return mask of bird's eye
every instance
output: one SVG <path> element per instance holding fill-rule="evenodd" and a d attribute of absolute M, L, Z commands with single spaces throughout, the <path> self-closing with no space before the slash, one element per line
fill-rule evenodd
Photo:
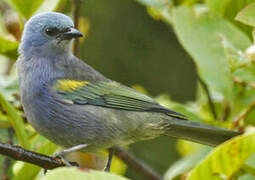
<path fill-rule="evenodd" d="M 68 28 L 63 29 L 62 32 L 66 32 L 71 31 L 71 28 L 68 27 Z"/>
<path fill-rule="evenodd" d="M 56 28 L 46 28 L 45 31 L 46 34 L 50 36 L 54 36 L 58 34 L 59 32 L 60 31 Z"/>

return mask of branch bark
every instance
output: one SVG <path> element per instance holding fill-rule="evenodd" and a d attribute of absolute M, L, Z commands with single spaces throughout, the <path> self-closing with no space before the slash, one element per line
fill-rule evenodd
<path fill-rule="evenodd" d="M 239 114 L 237 118 L 234 119 L 233 125 L 234 127 L 238 127 L 239 131 L 243 132 L 245 130 L 243 129 L 244 127 L 239 124 L 242 122 L 253 110 L 254 112 L 255 106 L 255 101 L 254 101 L 250 103 L 247 108 L 246 108 Z"/>
<path fill-rule="evenodd" d="M 41 167 L 45 169 L 52 169 L 65 166 L 65 164 L 60 160 L 62 159 L 55 158 L 48 156 L 35 152 L 27 150 L 19 146 L 15 146 L 0 142 L 0 154 L 5 155 L 13 159 L 30 163 Z M 154 171 L 147 165 L 143 162 L 134 157 L 134 156 L 125 150 L 119 147 L 114 147 L 115 152 L 116 156 L 117 156 L 125 162 L 129 167 L 134 169 L 135 171 L 149 180 L 161 180 L 162 178 Z M 71 164 L 76 166 L 77 164 L 73 162 L 71 162 Z"/>
<path fill-rule="evenodd" d="M 216 118 L 217 120 L 217 115 L 214 104 L 212 99 L 207 85 L 201 78 L 201 77 L 198 76 L 198 79 L 202 87 L 206 93 L 208 100 L 210 109 L 215 120 Z"/>
<path fill-rule="evenodd" d="M 22 161 L 34 164 L 41 167 L 45 169 L 53 169 L 57 167 L 65 166 L 65 165 L 60 159 L 56 159 L 52 157 L 51 157 L 41 154 L 27 150 L 26 150 L 19 146 L 14 146 L 4 143 L 0 142 L 0 154 L 8 156 L 16 160 Z"/>
<path fill-rule="evenodd" d="M 79 22 L 80 12 L 81 4 L 81 0 L 73 0 L 74 8 L 74 24 L 75 28 L 79 29 Z M 75 56 L 78 56 L 80 47 L 79 39 L 75 39 L 74 43 L 73 50 Z"/>
<path fill-rule="evenodd" d="M 115 155 L 119 157 L 122 160 L 131 168 L 138 172 L 139 172 L 139 174 L 143 176 L 148 180 L 159 180 L 163 179 L 163 178 L 146 164 L 143 162 L 139 160 L 133 155 L 128 152 L 122 148 L 118 147 L 114 147 L 115 153 Z"/>

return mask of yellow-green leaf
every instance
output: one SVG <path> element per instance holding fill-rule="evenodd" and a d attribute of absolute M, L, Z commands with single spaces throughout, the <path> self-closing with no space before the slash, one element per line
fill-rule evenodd
<path fill-rule="evenodd" d="M 14 129 L 18 139 L 22 146 L 23 147 L 27 149 L 29 149 L 29 143 L 27 134 L 25 130 L 25 125 L 24 125 L 22 117 L 18 114 L 17 110 L 7 101 L 6 100 L 2 94 L 0 92 L 0 103 L 2 107 L 6 112 L 8 116 L 9 121 L 11 122 L 12 126 Z"/>
<path fill-rule="evenodd" d="M 220 36 L 223 35 L 230 40 L 233 45 L 237 48 L 242 50 L 248 47 L 251 43 L 248 37 L 241 31 L 229 22 L 218 16 L 212 16 L 207 13 L 197 15 L 192 8 L 181 6 L 173 9 L 173 23 L 174 29 L 180 42 L 187 51 L 193 58 L 198 68 L 198 72 L 201 77 L 208 85 L 211 92 L 215 91 L 221 93 L 230 100 L 232 99 L 232 91 L 233 85 L 231 79 L 230 72 L 228 68 L 228 64 L 222 46 Z"/>
<path fill-rule="evenodd" d="M 229 179 L 234 173 L 238 171 L 245 162 L 255 151 L 255 132 L 247 134 L 245 134 L 234 138 L 224 143 L 217 147 L 208 155 L 206 159 L 205 159 L 193 169 L 190 175 L 187 180 L 210 179 L 210 180 L 219 179 Z"/>
<path fill-rule="evenodd" d="M 214 1 L 210 0 L 205 0 L 205 2 L 212 13 L 215 13 L 223 15 L 225 11 L 227 8 L 227 6 L 231 0 L 212 0 Z"/>
<path fill-rule="evenodd" d="M 235 18 L 237 20 L 247 25 L 249 25 L 255 27 L 255 3 L 253 3 L 249 5 L 239 12 Z"/>
<path fill-rule="evenodd" d="M 15 9 L 23 16 L 27 19 L 37 10 L 44 1 L 45 0 L 5 0 Z"/>
<path fill-rule="evenodd" d="M 18 42 L 11 41 L 4 38 L 0 37 L 0 54 L 2 54 L 12 59 L 16 60 L 18 56 L 18 52 L 17 51 L 19 44 Z"/>
<path fill-rule="evenodd" d="M 164 179 L 167 180 L 171 180 L 177 177 L 186 172 L 196 165 L 199 162 L 208 154 L 211 149 L 209 147 L 205 146 L 199 151 L 190 155 L 184 157 L 174 163 L 171 166 L 167 171 L 164 176 Z"/>
<path fill-rule="evenodd" d="M 15 174 L 15 178 L 14 176 L 13 180 L 28 179 L 34 179 L 40 171 L 41 169 L 42 168 L 33 164 L 25 163 L 24 162 L 22 166 Z M 53 154 L 56 150 L 57 149 L 57 145 L 54 144 L 48 140 L 46 140 L 46 142 L 35 152 L 41 153 L 47 155 L 49 155 Z M 39 136 L 36 138 L 40 138 Z"/>
<path fill-rule="evenodd" d="M 122 177 L 115 174 L 107 173 L 108 172 L 90 170 L 88 171 L 76 168 L 77 167 L 60 167 L 48 172 L 46 175 L 39 179 L 42 180 L 54 180 L 58 179 L 75 180 L 82 180 L 80 179 L 89 180 L 108 180 L 106 179 L 113 180 L 129 180 L 126 178 Z"/>
<path fill-rule="evenodd" d="M 40 8 L 37 9 L 36 13 L 40 13 L 45 12 L 54 11 L 58 6 L 60 2 L 63 3 L 63 0 L 62 1 L 58 0 L 44 0 L 44 1 L 40 7 Z"/>

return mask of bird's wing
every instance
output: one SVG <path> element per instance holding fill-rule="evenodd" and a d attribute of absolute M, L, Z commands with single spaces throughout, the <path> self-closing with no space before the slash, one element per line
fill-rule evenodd
<path fill-rule="evenodd" d="M 186 119 L 184 115 L 173 111 L 169 109 L 165 108 L 157 103 L 156 101 L 149 97 L 135 90 L 128 87 L 122 85 L 116 82 L 109 82 L 101 81 L 93 82 L 70 80 L 65 79 L 61 79 L 56 81 L 53 87 L 65 100 L 70 101 L 74 104 L 83 105 L 92 105 L 99 106 L 116 109 L 132 111 L 140 111 L 157 112 L 164 113 L 170 116 L 181 119 Z"/>

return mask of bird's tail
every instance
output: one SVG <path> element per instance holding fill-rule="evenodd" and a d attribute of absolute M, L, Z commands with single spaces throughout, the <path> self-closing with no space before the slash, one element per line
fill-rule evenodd
<path fill-rule="evenodd" d="M 187 120 L 172 119 L 170 122 L 169 129 L 165 134 L 165 135 L 183 139 L 196 142 L 198 143 L 205 144 L 211 146 L 215 146 L 233 137 L 242 134 L 238 132 L 231 130 L 220 128 L 215 127 L 198 123 Z"/>

